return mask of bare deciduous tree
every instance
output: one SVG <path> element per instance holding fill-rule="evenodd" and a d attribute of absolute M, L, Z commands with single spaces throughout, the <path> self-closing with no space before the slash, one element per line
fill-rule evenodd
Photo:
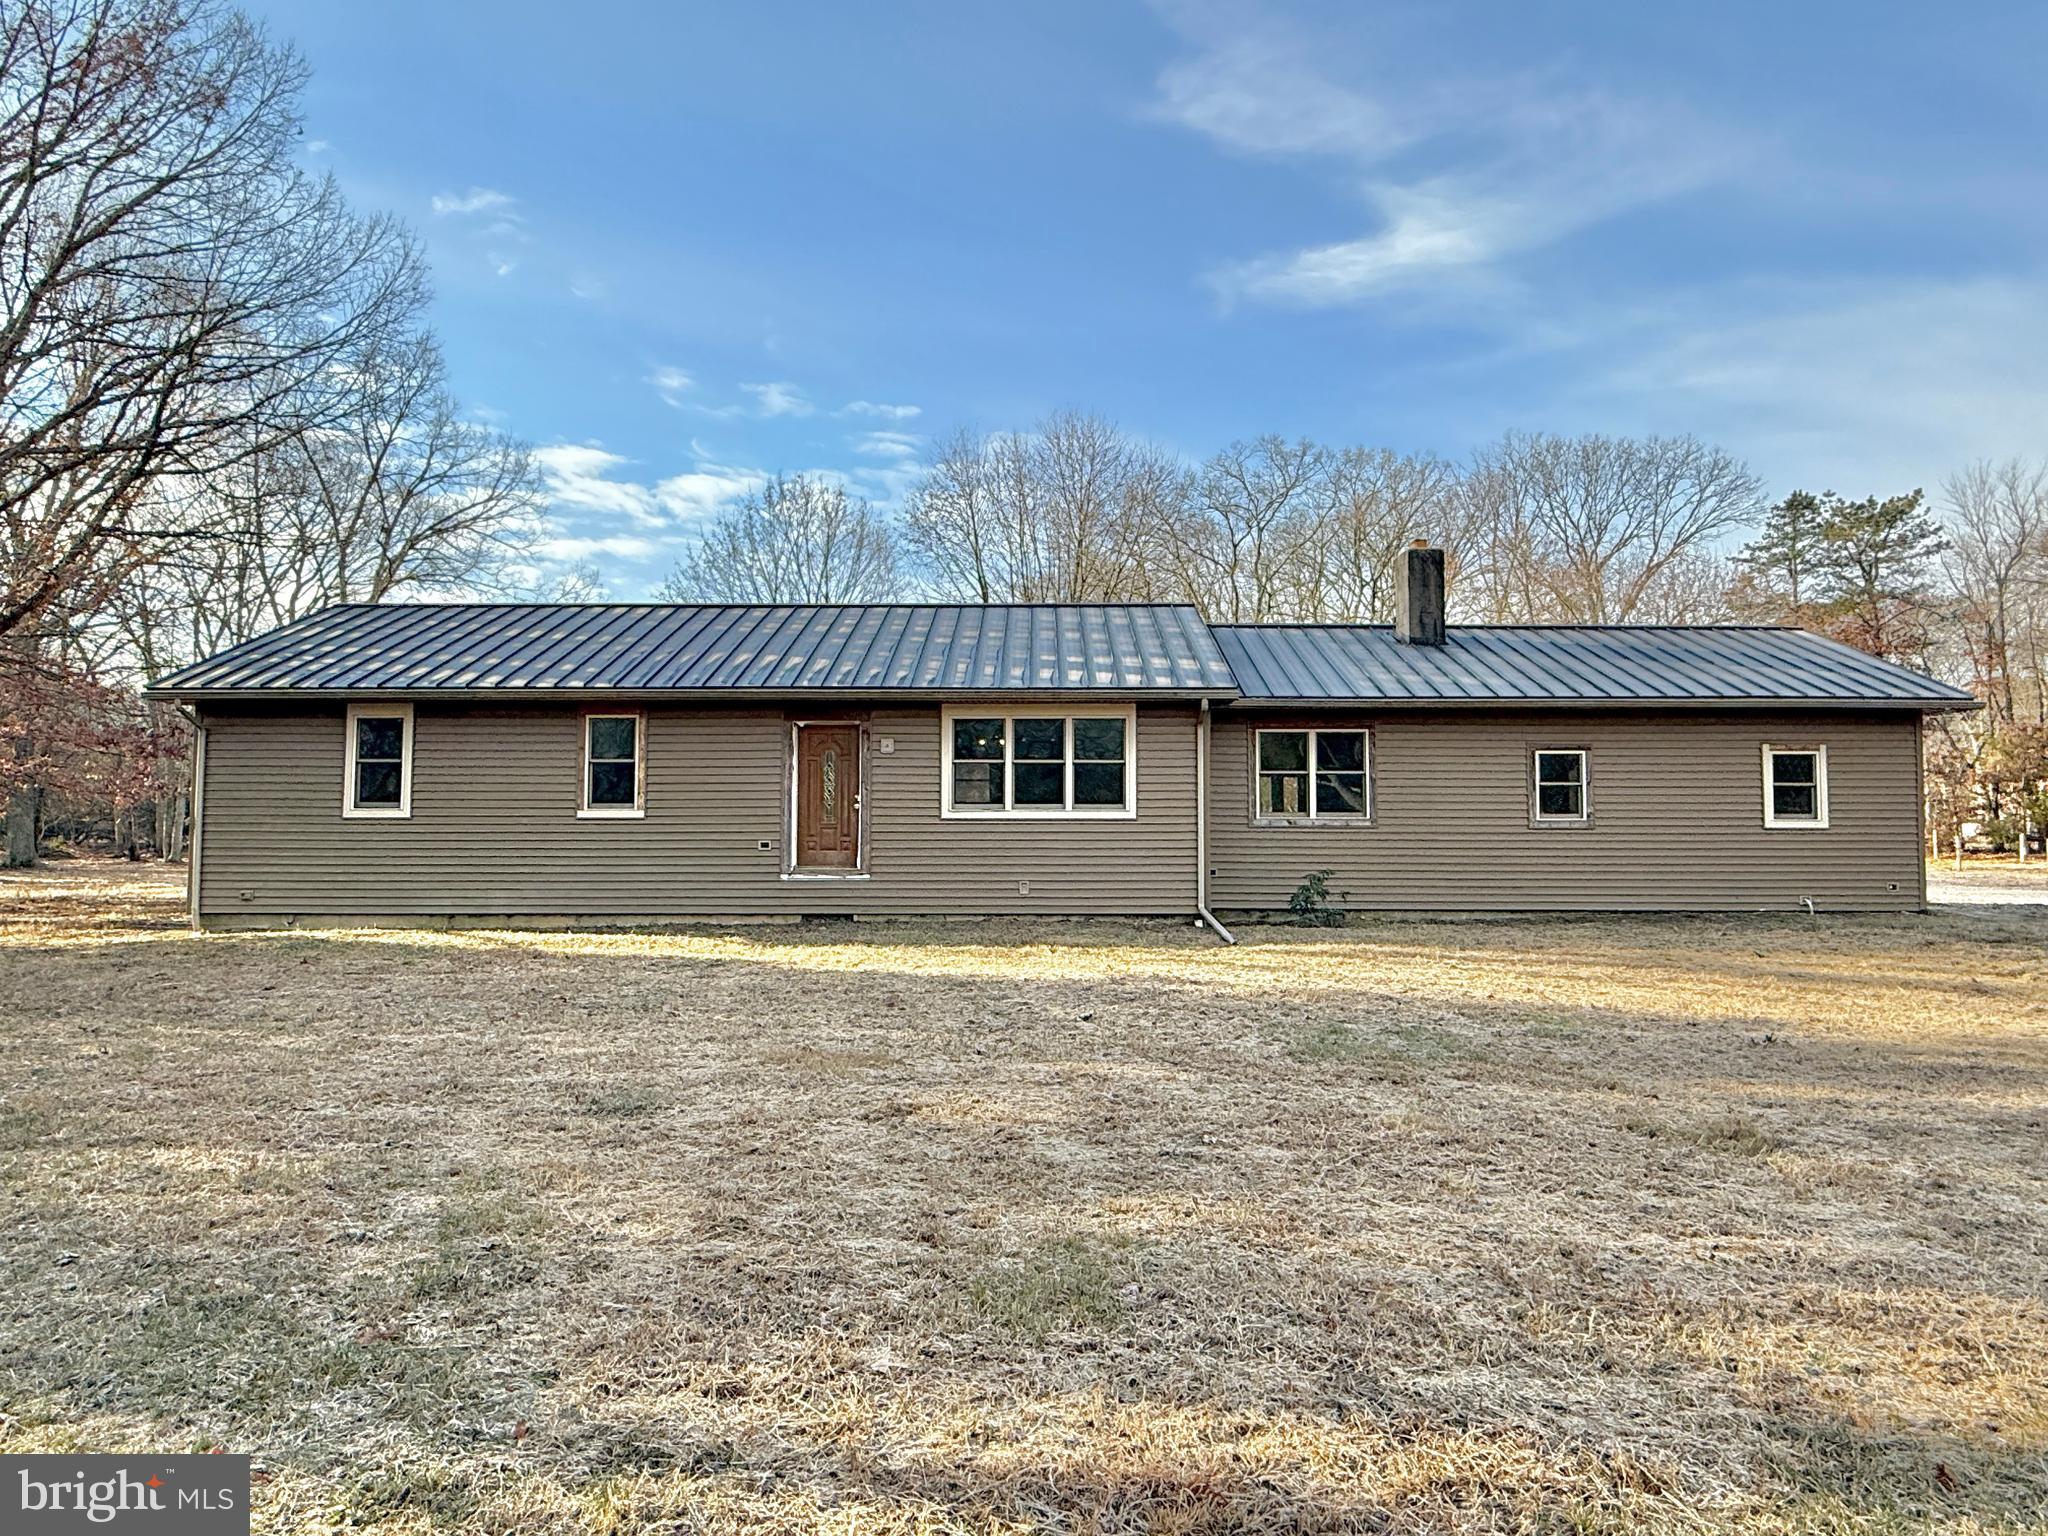
<path fill-rule="evenodd" d="M 234 457 L 289 436 L 345 410 L 347 386 L 336 361 L 410 325 L 422 301 L 421 270 L 410 239 L 393 219 L 354 215 L 330 179 L 309 178 L 291 159 L 304 67 L 239 15 L 202 0 L 19 0 L 0 13 L 0 567 L 0 634 L 36 629 L 54 612 L 93 605 L 92 583 L 109 583 L 174 543 L 213 532 L 183 519 L 205 501 L 156 494 L 164 478 L 202 476 Z"/>
<path fill-rule="evenodd" d="M 1453 583 L 1458 577 L 1458 560 L 1467 545 L 1455 466 L 1431 455 L 1403 455 L 1388 449 L 1353 447 L 1336 454 L 1329 462 L 1327 510 L 1300 548 L 1305 573 L 1296 584 L 1303 594 L 1300 616 L 1328 621 L 1385 622 L 1393 616 L 1394 564 L 1399 552 L 1418 538 L 1444 545 Z"/>
<path fill-rule="evenodd" d="M 898 597 L 894 545 L 888 525 L 866 501 L 849 495 L 841 485 L 808 475 L 777 479 L 745 497 L 706 527 L 695 550 L 673 570 L 661 590 L 665 600 L 691 602 L 778 603 L 872 602 Z"/>
<path fill-rule="evenodd" d="M 1950 476 L 1944 486 L 1947 538 L 1942 564 L 1956 603 L 1978 688 L 1994 721 L 2009 722 L 2027 713 L 2037 722 L 2048 720 L 2048 699 L 2043 696 L 2044 609 L 2048 609 L 2048 463 L 2034 464 L 2017 458 L 1996 464 L 1981 460 Z"/>
<path fill-rule="evenodd" d="M 1163 552 L 1176 598 L 1193 603 L 1214 619 L 1246 623 L 1295 616 L 1314 578 L 1303 560 L 1331 508 L 1331 454 L 1316 443 L 1271 435 L 1230 445 L 1207 460 L 1195 478 L 1192 503 L 1177 527 L 1166 529 L 1170 546 Z"/>
<path fill-rule="evenodd" d="M 943 442 L 907 502 L 905 540 L 939 596 L 976 601 L 1061 602 L 1137 600 L 1151 595 L 1155 574 L 1151 554 L 1159 521 L 1172 517 L 1184 490 L 1185 474 L 1169 457 L 1137 442 L 1100 417 L 1062 411 L 1030 431 L 985 438 L 964 431 Z"/>
<path fill-rule="evenodd" d="M 1575 438 L 1513 433 L 1476 455 L 1467 481 L 1488 540 L 1484 564 L 1498 619 L 1602 623 L 1629 622 L 1657 606 L 1657 589 L 1685 559 L 1756 519 L 1761 506 L 1760 481 L 1738 459 L 1692 437 L 1625 439 L 1594 435 Z"/>

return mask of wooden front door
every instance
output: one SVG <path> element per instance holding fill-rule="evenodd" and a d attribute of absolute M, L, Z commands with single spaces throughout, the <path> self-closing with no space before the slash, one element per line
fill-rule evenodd
<path fill-rule="evenodd" d="M 800 870 L 858 870 L 860 863 L 860 814 L 862 794 L 859 727 L 855 724 L 801 724 L 796 727 L 795 838 L 794 867 Z"/>

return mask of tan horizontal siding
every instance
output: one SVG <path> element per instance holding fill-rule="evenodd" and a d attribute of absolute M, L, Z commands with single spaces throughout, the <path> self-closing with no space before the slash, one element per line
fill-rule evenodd
<path fill-rule="evenodd" d="M 865 913 L 1189 913 L 1195 889 L 1194 712 L 1186 706 L 1141 708 L 1136 727 L 1138 816 L 1090 821 L 947 820 L 940 816 L 940 716 L 936 707 L 875 709 L 869 718 L 868 879 L 856 882 L 783 880 L 788 726 L 783 710 L 647 709 L 645 818 L 579 821 L 580 712 L 564 707 L 469 708 L 421 703 L 416 708 L 411 818 L 396 821 L 342 817 L 344 709 L 209 711 L 201 905 L 206 915 Z"/>
<path fill-rule="evenodd" d="M 1916 717 L 1697 712 L 1587 714 L 1413 712 L 1290 719 L 1233 710 L 1219 715 L 1213 727 L 1210 827 L 1211 904 L 1223 910 L 1283 907 L 1308 872 L 1326 868 L 1351 907 L 1434 910 L 1791 908 L 1808 896 L 1822 909 L 1896 909 L 1920 904 L 1919 735 Z M 1257 825 L 1252 814 L 1252 730 L 1260 724 L 1363 724 L 1374 729 L 1372 826 L 1349 828 Z M 1765 829 L 1760 748 L 1765 744 L 1828 746 L 1831 825 L 1824 829 Z M 1530 826 L 1529 752 L 1537 745 L 1588 748 L 1591 826 Z"/>
<path fill-rule="evenodd" d="M 944 820 L 940 815 L 940 716 L 936 707 L 873 710 L 866 796 L 869 878 L 855 883 L 782 880 L 788 727 L 783 710 L 648 709 L 645 819 L 578 820 L 579 712 L 557 706 L 417 706 L 412 818 L 395 822 L 341 817 L 343 712 L 339 705 L 290 711 L 210 711 L 201 899 L 207 916 L 647 915 L 849 913 L 1185 913 L 1194 905 L 1194 711 L 1179 705 L 1138 711 L 1138 817 L 1095 821 Z M 1918 731 L 1913 717 L 1692 712 L 1585 714 L 1423 712 L 1319 717 L 1374 727 L 1374 825 L 1356 829 L 1254 826 L 1250 812 L 1250 739 L 1251 711 L 1221 711 L 1215 719 L 1210 822 L 1211 904 L 1221 910 L 1282 907 L 1307 872 L 1326 867 L 1353 907 L 1404 909 L 1787 909 L 1809 896 L 1822 908 L 1909 908 L 1919 903 Z M 1824 830 L 1763 829 L 1760 744 L 1829 746 L 1831 827 Z M 1588 747 L 1594 823 L 1585 829 L 1529 826 L 1528 750 L 1536 744 Z"/>

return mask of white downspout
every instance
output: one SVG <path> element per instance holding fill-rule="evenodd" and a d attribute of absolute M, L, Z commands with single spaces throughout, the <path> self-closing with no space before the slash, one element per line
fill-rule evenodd
<path fill-rule="evenodd" d="M 1207 772 L 1210 750 L 1210 702 L 1205 696 L 1200 700 L 1198 721 L 1197 802 L 1197 910 L 1200 918 L 1227 944 L 1234 945 L 1237 941 L 1207 907 L 1208 858 L 1207 819 Z"/>
<path fill-rule="evenodd" d="M 207 729 L 194 710 L 181 706 L 180 711 L 194 727 L 195 735 L 192 764 L 192 780 L 190 800 L 191 831 L 187 846 L 189 919 L 191 928 L 197 932 L 201 927 L 200 887 L 203 823 L 203 794 Z"/>

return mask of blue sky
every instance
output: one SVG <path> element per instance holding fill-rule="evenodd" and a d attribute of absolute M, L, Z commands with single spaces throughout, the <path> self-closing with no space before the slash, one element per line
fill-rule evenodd
<path fill-rule="evenodd" d="M 698 520 L 769 471 L 832 470 L 884 504 L 900 495 L 924 442 L 958 427 L 1023 427 L 1052 408 L 1082 406 L 1191 456 L 1264 431 L 1459 455 L 1505 429 L 1696 433 L 1744 455 L 1779 493 L 1796 485 L 1861 493 L 1928 485 L 1972 457 L 2048 453 L 2048 99 L 2048 7 L 1887 5 L 940 3 L 589 6 L 370 2 L 252 9 L 311 62 L 305 150 L 360 202 L 403 214 L 426 240 L 438 289 L 434 317 L 462 402 L 541 447 L 554 491 L 555 558 L 594 558 L 615 596 L 640 596 L 667 571 Z"/>

